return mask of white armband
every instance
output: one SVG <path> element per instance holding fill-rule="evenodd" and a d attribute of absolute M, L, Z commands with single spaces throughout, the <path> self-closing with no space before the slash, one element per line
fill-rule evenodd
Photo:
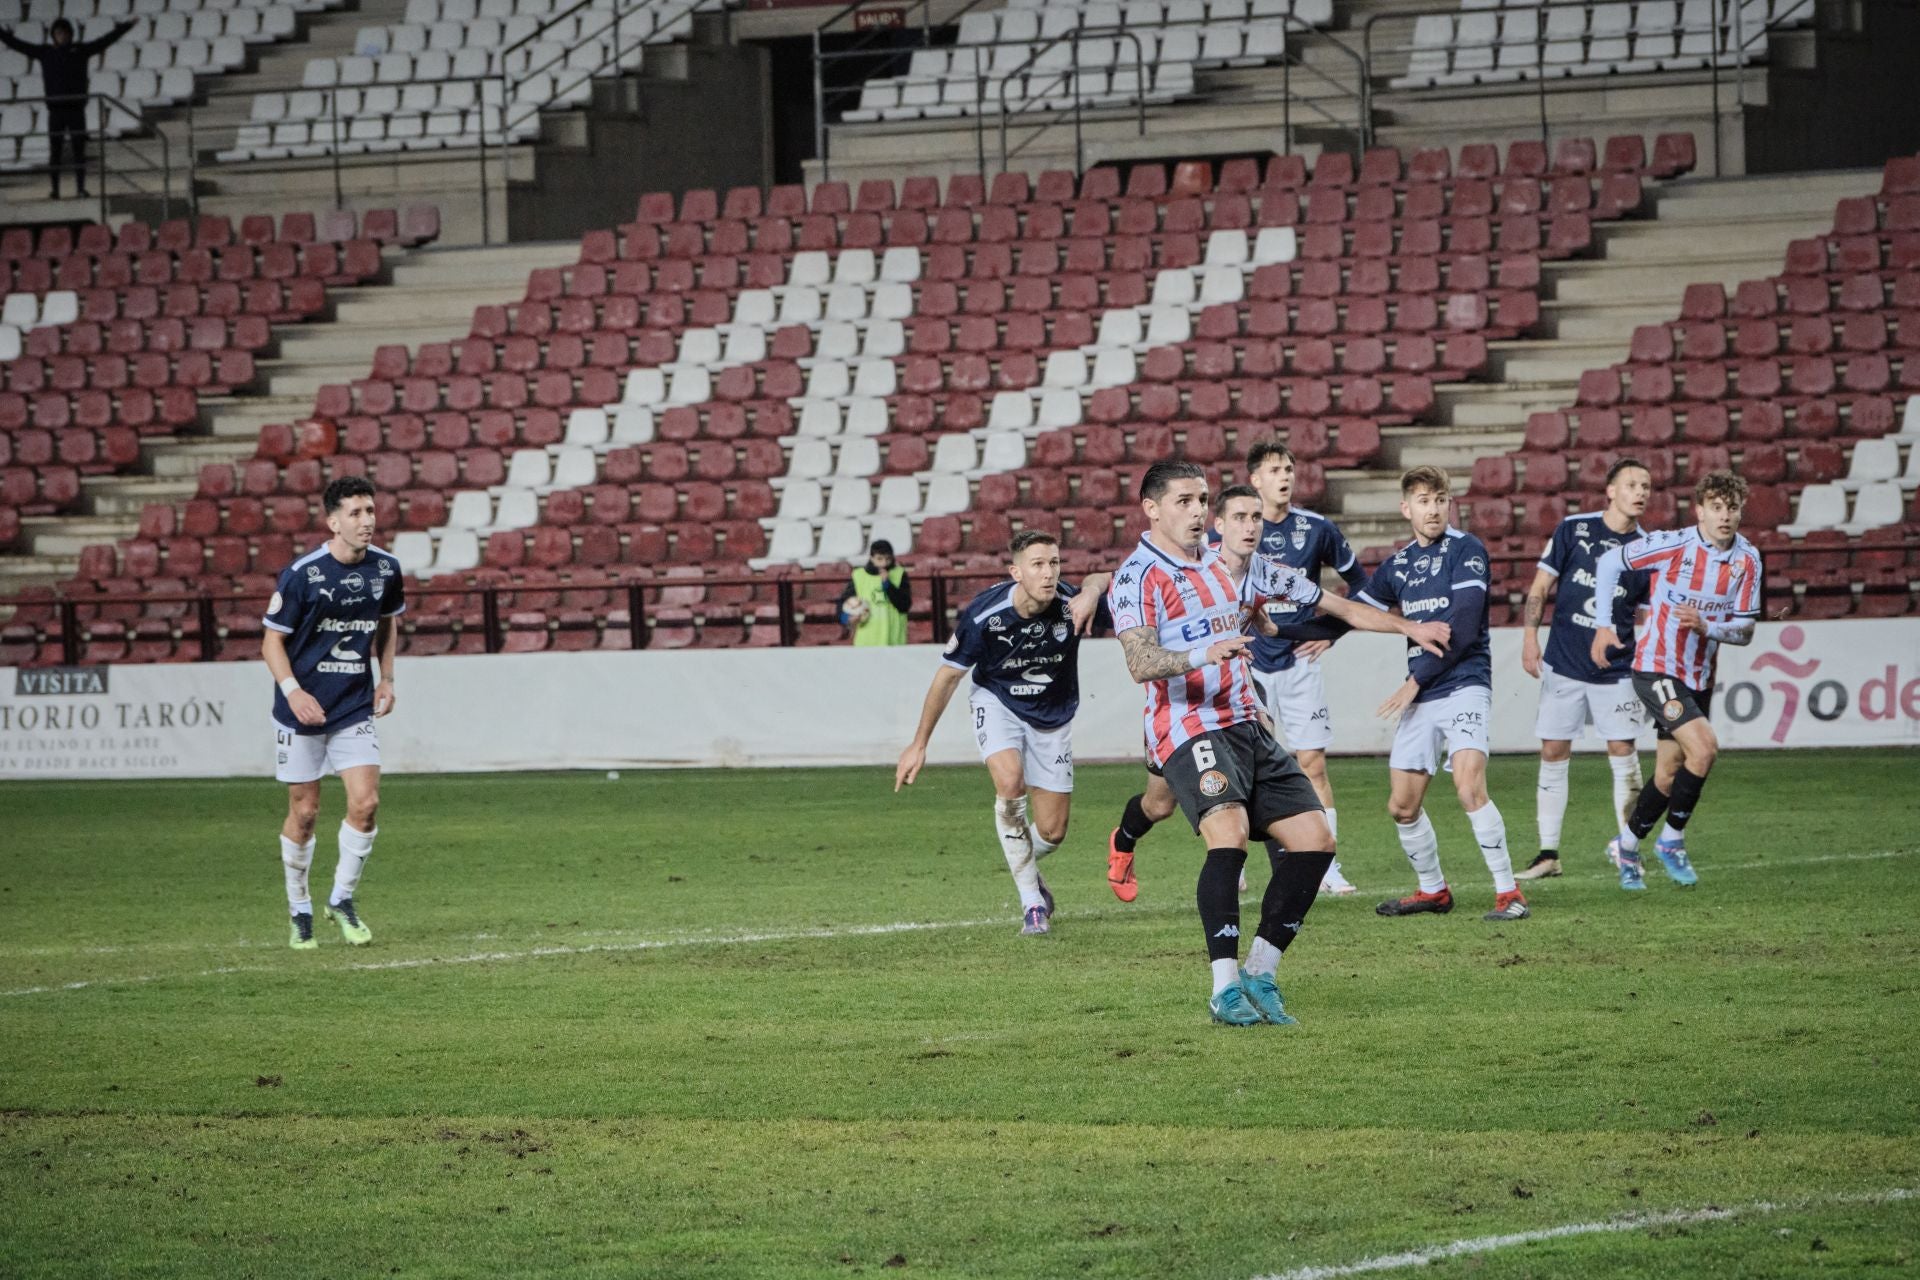
<path fill-rule="evenodd" d="M 1203 646 L 1191 650 L 1188 656 L 1191 669 L 1197 670 L 1209 665 L 1208 653 L 1211 646 Z"/>
<path fill-rule="evenodd" d="M 301 691 L 301 686 L 294 676 L 290 675 L 279 682 L 279 687 L 284 694 L 290 697 L 293 693 Z"/>

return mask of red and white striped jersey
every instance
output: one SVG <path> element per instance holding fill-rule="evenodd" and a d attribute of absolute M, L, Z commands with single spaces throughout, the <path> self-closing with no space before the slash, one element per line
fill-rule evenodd
<path fill-rule="evenodd" d="M 1184 653 L 1245 631 L 1253 615 L 1256 598 L 1290 599 L 1307 606 L 1318 601 L 1319 587 L 1284 566 L 1261 565 L 1236 585 L 1219 553 L 1210 549 L 1198 564 L 1161 550 L 1146 535 L 1115 574 L 1109 589 L 1109 604 L 1117 633 L 1152 626 L 1162 647 Z M 1259 704 L 1247 653 L 1226 661 L 1146 684 L 1145 733 L 1148 749 L 1157 764 L 1164 764 L 1184 742 L 1237 723 L 1257 721 Z"/>
<path fill-rule="evenodd" d="M 1760 552 L 1739 534 L 1727 550 L 1719 550 L 1694 527 L 1645 535 L 1605 557 L 1629 568 L 1650 571 L 1649 612 L 1635 645 L 1633 670 L 1668 676 L 1701 692 L 1713 688 L 1719 642 L 1680 626 L 1676 612 L 1684 606 L 1694 607 L 1708 624 L 1757 617 L 1762 609 L 1763 570 Z"/>

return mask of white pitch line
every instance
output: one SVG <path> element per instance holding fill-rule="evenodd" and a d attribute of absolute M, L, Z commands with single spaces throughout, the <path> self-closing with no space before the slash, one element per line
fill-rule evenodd
<path fill-rule="evenodd" d="M 1905 1187 L 1876 1193 L 1817 1197 L 1785 1202 L 1760 1201 L 1724 1209 L 1719 1206 L 1638 1214 L 1534 1230 L 1457 1240 L 1445 1244 L 1393 1254 L 1377 1256 L 1346 1264 L 1308 1266 L 1257 1276 L 1254 1280 L 1338 1280 L 1343 1277 L 1399 1270 L 1527 1244 L 1595 1234 L 1636 1231 L 1654 1227 L 1726 1221 L 1743 1216 L 1848 1204 L 1880 1204 L 1911 1200 L 1916 1192 Z"/>
<path fill-rule="evenodd" d="M 704 945 L 738 945 L 866 937 L 898 933 L 927 932 L 995 926 L 1008 923 L 1004 916 L 964 920 L 906 922 L 728 934 L 695 934 L 621 942 L 553 945 L 516 950 L 502 950 L 443 957 L 426 957 L 320 966 L 329 972 L 405 970 L 442 965 L 493 963 L 594 954 L 635 952 Z M 139 975 L 85 980 L 0 991 L 0 999 L 67 992 L 105 986 L 144 984 L 159 981 L 245 974 L 283 974 L 291 971 L 284 966 L 231 965 L 184 973 Z M 1874 860 L 1912 856 L 1920 850 L 1897 850 L 1753 862 L 1709 867 L 1709 872 L 1774 868 L 1815 863 Z M 1063 913 L 1062 919 L 1114 918 L 1182 911 L 1184 907 L 1170 906 Z"/>

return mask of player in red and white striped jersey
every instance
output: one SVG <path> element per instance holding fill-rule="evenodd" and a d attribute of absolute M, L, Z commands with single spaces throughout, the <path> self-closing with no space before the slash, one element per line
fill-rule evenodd
<path fill-rule="evenodd" d="M 1322 596 L 1319 587 L 1288 566 L 1256 556 L 1239 584 L 1203 540 L 1209 513 L 1206 473 L 1192 462 L 1159 462 L 1147 470 L 1139 492 L 1150 527 L 1109 587 L 1110 608 L 1131 676 L 1149 689 L 1145 720 L 1149 752 L 1208 850 L 1196 892 L 1213 975 L 1212 1016 L 1228 1025 L 1289 1024 L 1276 982 L 1279 955 L 1295 937 L 1333 855 L 1333 840 L 1316 793 L 1296 763 L 1262 725 L 1247 652 L 1249 623 L 1273 634 L 1263 606 L 1267 599 L 1324 607 L 1361 629 L 1406 631 L 1410 624 L 1348 601 Z M 1275 873 L 1263 898 L 1261 922 L 1245 970 L 1239 969 L 1238 883 L 1249 837 L 1256 830 L 1270 843 Z"/>
<path fill-rule="evenodd" d="M 1675 883 L 1692 886 L 1698 879 L 1685 850 L 1684 833 L 1720 745 L 1708 719 L 1719 644 L 1750 644 L 1762 606 L 1763 570 L 1760 552 L 1737 532 L 1749 488 L 1744 479 L 1730 472 L 1713 472 L 1701 478 L 1694 493 L 1696 527 L 1649 535 L 1609 551 L 1596 566 L 1596 599 L 1609 599 L 1624 569 L 1650 572 L 1649 612 L 1635 647 L 1632 678 L 1637 693 L 1652 713 L 1660 741 L 1654 776 L 1641 791 L 1624 833 L 1612 840 L 1607 851 L 1619 868 L 1622 889 L 1639 890 L 1645 887 L 1639 844 L 1665 812 L 1667 819 L 1655 849 Z M 1622 644 L 1612 626 L 1597 626 L 1590 654 L 1602 666 Z"/>

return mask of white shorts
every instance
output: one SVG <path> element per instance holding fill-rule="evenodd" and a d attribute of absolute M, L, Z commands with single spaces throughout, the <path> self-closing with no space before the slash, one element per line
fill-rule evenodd
<path fill-rule="evenodd" d="M 380 765 L 379 743 L 374 721 L 370 718 L 355 725 L 322 734 L 301 735 L 274 722 L 276 745 L 276 779 L 282 783 L 293 784 L 318 781 L 330 770 L 338 774 L 349 768 Z"/>
<path fill-rule="evenodd" d="M 1291 668 L 1271 673 L 1254 671 L 1254 681 L 1260 692 L 1263 706 L 1284 746 L 1296 753 L 1302 750 L 1326 750 L 1334 741 L 1323 669 L 1318 662 L 1297 660 Z"/>
<path fill-rule="evenodd" d="M 1051 731 L 1038 729 L 1017 717 L 992 693 L 975 684 L 970 697 L 974 730 L 983 760 L 999 751 L 1014 750 L 1021 753 L 1024 780 L 1027 786 L 1059 793 L 1071 793 L 1073 789 L 1073 763 L 1070 724 Z"/>
<path fill-rule="evenodd" d="M 1434 700 L 1414 704 L 1404 713 L 1397 728 L 1390 756 L 1390 768 L 1434 775 L 1444 766 L 1450 768 L 1451 757 L 1461 749 L 1489 753 L 1491 690 L 1484 687 L 1466 687 Z"/>
<path fill-rule="evenodd" d="M 1543 665 L 1534 735 L 1544 741 L 1580 739 L 1586 726 L 1591 724 L 1600 738 L 1607 741 L 1630 741 L 1636 739 L 1644 727 L 1641 704 L 1630 679 L 1602 683 L 1588 682 L 1566 677 Z"/>

